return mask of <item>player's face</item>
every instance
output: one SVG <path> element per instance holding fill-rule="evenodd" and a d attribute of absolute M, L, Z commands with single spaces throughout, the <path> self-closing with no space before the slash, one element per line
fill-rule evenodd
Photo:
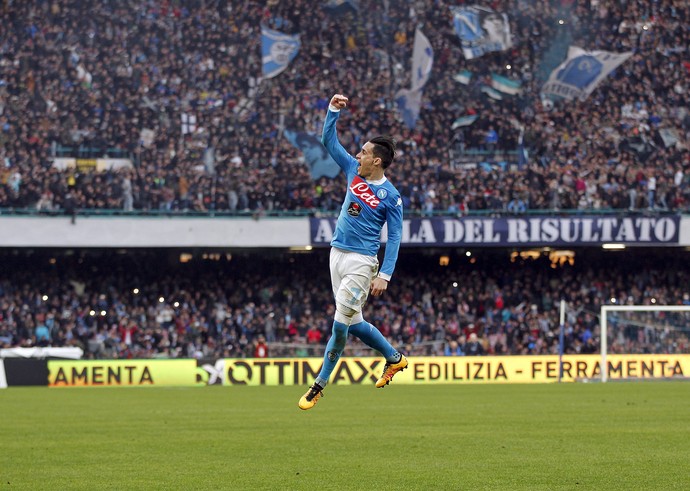
<path fill-rule="evenodd" d="M 367 142 L 356 156 L 356 158 L 359 162 L 358 175 L 366 179 L 370 178 L 374 172 L 381 164 L 381 159 L 374 156 L 373 152 L 374 146 L 371 142 Z"/>

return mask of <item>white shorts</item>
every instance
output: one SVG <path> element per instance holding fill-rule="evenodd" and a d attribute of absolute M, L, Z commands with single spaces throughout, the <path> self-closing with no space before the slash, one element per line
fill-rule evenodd
<path fill-rule="evenodd" d="M 330 271 L 333 291 L 336 303 L 346 306 L 360 313 L 368 297 L 372 280 L 378 273 L 379 263 L 376 256 L 369 256 L 353 252 L 346 251 L 333 247 L 330 253 Z"/>

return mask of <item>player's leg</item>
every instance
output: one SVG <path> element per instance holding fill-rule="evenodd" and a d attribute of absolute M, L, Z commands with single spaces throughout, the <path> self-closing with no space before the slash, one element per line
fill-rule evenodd
<path fill-rule="evenodd" d="M 357 337 L 369 346 L 381 353 L 384 357 L 386 361 L 382 375 L 377 381 L 376 388 L 382 388 L 389 384 L 393 377 L 396 373 L 405 369 L 408 365 L 407 358 L 393 347 L 376 327 L 364 320 L 360 314 L 353 319 L 353 323 L 350 327 L 349 332 Z"/>
<path fill-rule="evenodd" d="M 331 374 L 345 347 L 346 343 L 349 325 L 349 320 L 337 310 L 332 329 L 332 334 L 328 341 L 324 356 L 324 360 L 320 371 L 313 384 L 300 400 L 298 405 L 301 409 L 306 410 L 314 406 L 323 395 L 323 390 L 327 384 Z"/>
<path fill-rule="evenodd" d="M 383 355 L 387 362 L 392 363 L 396 363 L 400 361 L 401 355 L 388 341 L 376 327 L 363 319 L 360 313 L 353 318 L 353 322 L 350 327 L 349 333 L 357 337 L 364 343 L 377 351 Z"/>
<path fill-rule="evenodd" d="M 360 339 L 363 342 L 383 355 L 386 361 L 383 373 L 377 382 L 375 387 L 380 388 L 390 383 L 393 377 L 397 372 L 405 369 L 408 364 L 406 357 L 397 351 L 382 334 L 377 327 L 364 320 L 361 309 L 353 317 L 349 332 Z M 364 302 L 368 296 L 372 281 L 378 272 L 378 259 L 372 258 L 374 262 L 372 266 L 368 271 L 369 275 L 366 285 L 366 295 Z"/>
<path fill-rule="evenodd" d="M 367 276 L 352 274 L 348 274 L 342 277 L 336 293 L 336 310 L 333 325 L 332 334 L 328 342 L 321 370 L 315 382 L 323 388 L 326 384 L 346 345 L 348 331 L 354 315 L 361 314 L 361 307 L 366 298 L 367 286 Z"/>
<path fill-rule="evenodd" d="M 307 392 L 303 395 L 298 404 L 300 408 L 304 410 L 309 409 L 314 406 L 320 397 L 323 396 L 323 390 L 327 384 L 331 374 L 337 363 L 345 347 L 346 343 L 349 325 L 349 319 L 339 311 L 336 305 L 336 314 L 332 329 L 332 334 L 328 341 L 324 356 L 324 360 L 320 371 L 313 384 Z"/>
<path fill-rule="evenodd" d="M 314 383 L 307 392 L 299 401 L 299 407 L 306 410 L 314 406 L 323 393 L 323 389 L 327 384 L 331 374 L 335 367 L 346 345 L 348 330 L 352 320 L 352 316 L 361 310 L 361 306 L 366 298 L 364 286 L 366 286 L 367 276 L 346 273 L 351 271 L 358 272 L 357 262 L 352 263 L 352 254 L 333 248 L 330 255 L 330 268 L 332 285 L 336 302 L 336 309 L 331 336 L 328 341 L 324 356 L 324 360 L 320 371 Z"/>
<path fill-rule="evenodd" d="M 349 326 L 349 319 L 336 307 L 336 313 L 332 328 L 332 334 L 327 343 L 322 366 L 318 376 L 314 382 L 324 389 L 327 384 L 331 374 L 345 347 L 346 343 Z"/>

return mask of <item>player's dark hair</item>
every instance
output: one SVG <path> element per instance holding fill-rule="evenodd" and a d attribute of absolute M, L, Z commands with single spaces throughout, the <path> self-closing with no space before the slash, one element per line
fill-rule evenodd
<path fill-rule="evenodd" d="M 396 142 L 392 138 L 385 136 L 378 136 L 368 140 L 374 145 L 373 150 L 373 154 L 375 158 L 381 158 L 382 162 L 382 168 L 385 169 L 389 167 L 395 157 L 396 151 Z"/>

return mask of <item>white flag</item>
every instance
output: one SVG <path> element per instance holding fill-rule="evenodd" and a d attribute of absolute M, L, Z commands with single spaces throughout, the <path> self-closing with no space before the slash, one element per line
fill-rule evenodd
<path fill-rule="evenodd" d="M 419 28 L 416 28 L 412 62 L 411 85 L 410 89 L 399 89 L 395 96 L 395 99 L 406 126 L 412 130 L 415 126 L 421 109 L 422 101 L 422 89 L 429 79 L 433 64 L 433 50 L 428 39 Z"/>
<path fill-rule="evenodd" d="M 197 120 L 196 115 L 188 113 L 181 113 L 181 131 L 182 135 L 193 133 L 197 132 Z"/>
<path fill-rule="evenodd" d="M 155 131 L 147 128 L 143 128 L 140 132 L 140 143 L 144 148 L 149 148 L 153 145 L 155 138 Z"/>
<path fill-rule="evenodd" d="M 428 39 L 418 27 L 415 32 L 415 36 L 412 63 L 412 75 L 411 90 L 421 89 L 425 85 L 429 78 L 433 64 L 433 50 Z"/>

